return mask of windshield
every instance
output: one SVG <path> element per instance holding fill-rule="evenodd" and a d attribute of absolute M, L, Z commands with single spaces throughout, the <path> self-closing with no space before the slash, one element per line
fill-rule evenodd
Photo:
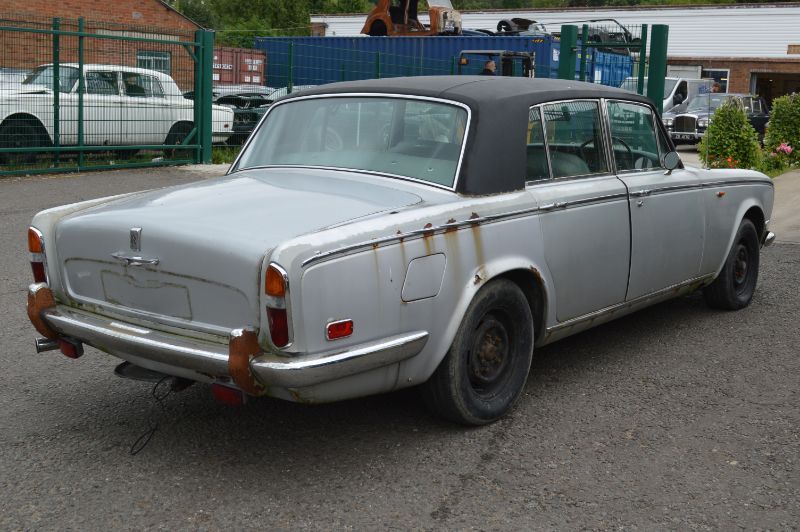
<path fill-rule="evenodd" d="M 709 110 L 714 111 L 730 98 L 730 96 L 723 94 L 703 94 L 694 97 L 688 105 L 687 111 L 698 111 Z"/>
<path fill-rule="evenodd" d="M 52 65 L 37 67 L 22 83 L 28 85 L 40 85 L 52 89 L 54 85 L 53 75 L 55 71 Z M 71 91 L 78 78 L 78 69 L 74 67 L 59 66 L 59 92 L 67 93 Z"/>
<path fill-rule="evenodd" d="M 620 88 L 634 92 L 637 92 L 638 82 L 638 78 L 626 78 L 620 86 Z M 664 93 L 663 98 L 667 98 L 672 92 L 677 82 L 677 79 L 670 79 L 666 78 L 664 82 Z M 646 76 L 643 81 L 643 94 L 647 95 L 648 80 Z"/>
<path fill-rule="evenodd" d="M 431 7 L 442 7 L 451 9 L 454 7 L 453 6 L 450 0 L 428 0 L 427 4 Z"/>
<path fill-rule="evenodd" d="M 453 188 L 466 130 L 467 113 L 462 107 L 424 100 L 378 97 L 331 97 L 292 101 L 274 106 L 241 156 L 236 169 L 278 165 L 326 167 L 368 171 L 405 177 Z"/>

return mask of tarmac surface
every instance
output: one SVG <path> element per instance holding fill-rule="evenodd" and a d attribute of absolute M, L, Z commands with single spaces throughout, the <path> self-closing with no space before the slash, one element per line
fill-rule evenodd
<path fill-rule="evenodd" d="M 25 289 L 31 278 L 24 232 L 33 213 L 48 207 L 111 194 L 192 181 L 220 172 L 220 168 L 188 167 L 0 180 L 0 346 L 0 529 L 378 529 L 734 529 L 796 529 L 800 520 L 800 330 L 798 326 L 800 245 L 782 242 L 763 250 L 759 286 L 751 306 L 735 313 L 708 310 L 699 294 L 667 302 L 537 350 L 525 393 L 510 415 L 493 425 L 472 430 L 432 419 L 413 390 L 328 405 L 308 406 L 267 399 L 257 399 L 238 409 L 215 404 L 204 384 L 167 397 L 161 410 L 150 395 L 152 385 L 115 378 L 116 359 L 92 349 L 77 361 L 53 352 L 37 355 L 32 347 L 35 334 L 25 315 Z M 780 239 L 796 243 L 798 176 L 779 178 L 773 227 L 787 227 Z M 139 455 L 131 456 L 128 449 L 156 421 L 160 428 Z"/>

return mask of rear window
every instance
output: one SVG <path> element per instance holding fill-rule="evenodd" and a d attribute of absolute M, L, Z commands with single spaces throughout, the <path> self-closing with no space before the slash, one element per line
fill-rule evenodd
<path fill-rule="evenodd" d="M 409 178 L 450 188 L 454 186 L 466 134 L 468 112 L 460 106 L 430 100 L 377 97 L 330 97 L 290 101 L 274 107 L 240 158 L 237 169 L 268 166 L 304 166 L 337 168 L 372 172 Z"/>

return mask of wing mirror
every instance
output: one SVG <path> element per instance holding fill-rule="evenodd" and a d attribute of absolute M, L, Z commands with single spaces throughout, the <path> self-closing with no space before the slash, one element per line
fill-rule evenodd
<path fill-rule="evenodd" d="M 684 98 L 682 94 L 675 94 L 673 98 L 673 101 L 675 105 L 679 105 L 684 102 Z"/>
<path fill-rule="evenodd" d="M 663 162 L 666 169 L 665 175 L 670 175 L 673 170 L 677 168 L 681 165 L 681 160 L 677 152 L 671 151 L 665 154 Z"/>

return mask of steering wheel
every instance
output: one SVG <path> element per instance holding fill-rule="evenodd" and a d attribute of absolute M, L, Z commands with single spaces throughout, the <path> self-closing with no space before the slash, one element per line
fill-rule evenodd
<path fill-rule="evenodd" d="M 613 146 L 615 141 L 620 143 L 627 151 L 627 156 L 629 160 L 629 167 L 625 169 L 634 169 L 635 167 L 634 155 L 632 150 L 630 146 L 621 138 L 612 136 L 612 153 L 613 151 Z"/>

